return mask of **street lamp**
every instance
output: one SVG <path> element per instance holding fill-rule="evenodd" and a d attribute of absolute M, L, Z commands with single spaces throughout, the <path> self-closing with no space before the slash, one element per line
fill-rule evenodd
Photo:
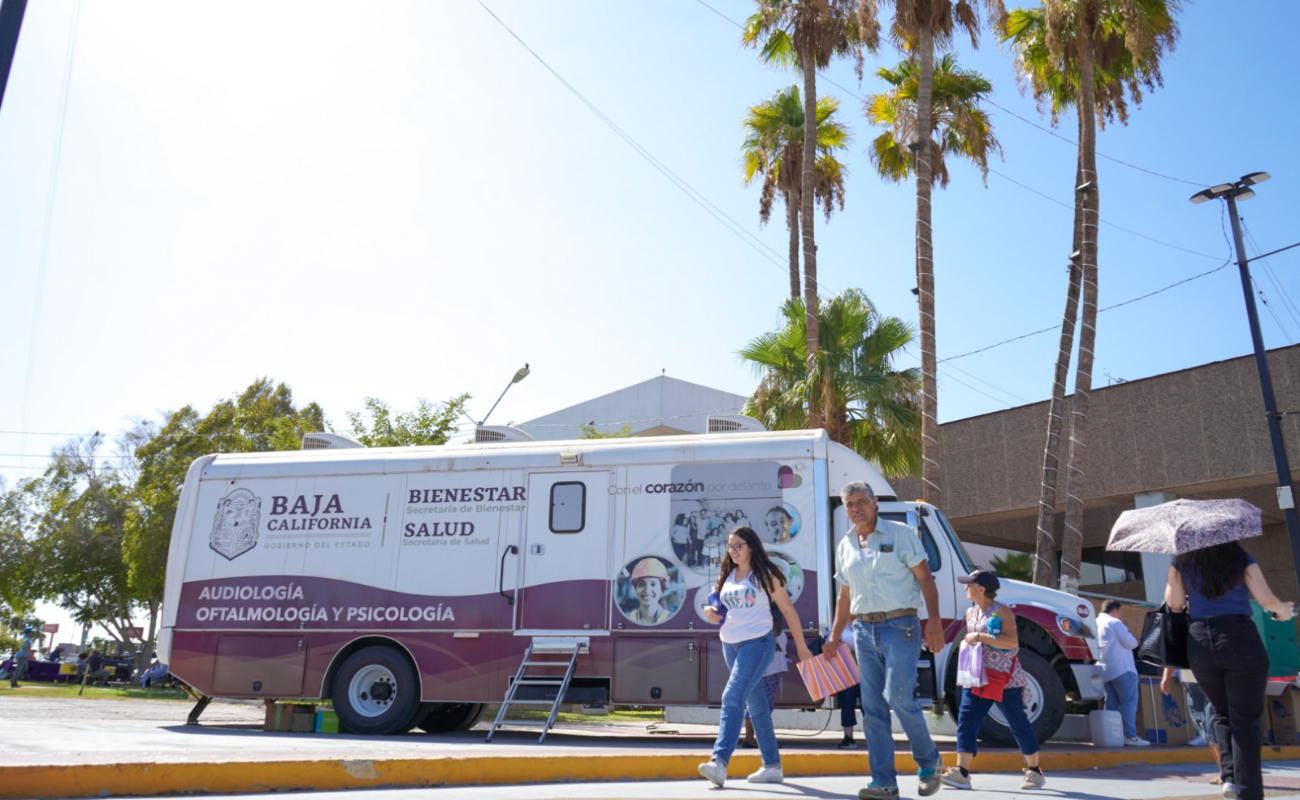
<path fill-rule="evenodd" d="M 520 382 L 530 374 L 529 364 L 525 363 L 525 365 L 516 372 L 497 400 L 481 421 L 475 424 L 480 427 L 485 424 L 486 420 L 499 404 L 510 387 Z"/>
<path fill-rule="evenodd" d="M 1280 425 L 1281 415 L 1277 410 L 1268 363 L 1265 352 L 1252 285 L 1236 203 L 1254 197 L 1255 193 L 1252 187 L 1272 177 L 1266 172 L 1255 172 L 1242 176 L 1237 182 L 1220 184 L 1203 190 L 1190 197 L 1192 204 L 1200 204 L 1209 200 L 1221 198 L 1226 201 L 1234 238 L 1238 266 L 1242 283 L 1268 425 L 1271 437 L 1278 482 L 1276 491 L 1279 508 L 1284 511 L 1296 573 L 1300 580 L 1300 519 L 1296 511 L 1290 470 Z"/>

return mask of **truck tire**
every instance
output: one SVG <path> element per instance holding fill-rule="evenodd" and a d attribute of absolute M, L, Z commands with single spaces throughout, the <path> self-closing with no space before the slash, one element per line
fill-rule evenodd
<path fill-rule="evenodd" d="M 349 656 L 335 676 L 332 685 L 332 701 L 341 726 L 351 733 L 370 735 L 389 735 L 406 733 L 410 730 L 421 707 L 418 680 L 414 669 L 408 660 L 394 648 L 373 646 L 358 651 Z"/>
<path fill-rule="evenodd" d="M 1026 675 L 1028 685 L 1024 690 L 1026 714 L 1040 744 L 1049 741 L 1059 728 L 1063 721 L 1066 703 L 1064 687 L 1059 677 L 1044 658 L 1032 651 L 1021 648 L 1018 659 Z M 980 741 L 992 747 L 1015 747 L 1016 743 L 999 706 L 993 705 L 979 732 Z"/>
<path fill-rule="evenodd" d="M 428 733 L 441 733 L 468 730 L 478 723 L 486 712 L 487 704 L 473 703 L 430 703 L 425 705 L 427 711 L 416 726 Z"/>

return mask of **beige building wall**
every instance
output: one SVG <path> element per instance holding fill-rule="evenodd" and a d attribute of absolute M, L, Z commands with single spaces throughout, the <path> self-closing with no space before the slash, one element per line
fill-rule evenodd
<path fill-rule="evenodd" d="M 1286 599 L 1300 599 L 1287 531 L 1275 498 L 1276 472 L 1253 355 L 1093 390 L 1085 485 L 1084 546 L 1103 546 L 1119 513 L 1135 507 L 1135 495 L 1158 491 L 1189 498 L 1242 497 L 1264 511 L 1265 536 L 1244 543 L 1259 561 L 1274 591 Z M 964 541 L 1033 552 L 1042 456 L 1046 435 L 1047 403 L 1043 402 L 941 425 L 943 508 Z M 1300 412 L 1300 345 L 1268 352 L 1278 410 Z M 1282 417 L 1283 434 L 1293 469 L 1300 461 L 1300 413 Z M 1104 593 L 1141 598 L 1142 584 L 1107 584 Z M 919 483 L 913 480 L 894 481 L 901 498 L 919 497 Z M 1060 540 L 1064 502 L 1064 485 L 1059 487 L 1055 536 Z"/>

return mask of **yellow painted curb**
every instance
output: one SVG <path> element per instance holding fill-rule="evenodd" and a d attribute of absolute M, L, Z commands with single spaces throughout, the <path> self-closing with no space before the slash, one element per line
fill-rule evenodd
<path fill-rule="evenodd" d="M 0 798 L 77 797 L 182 793 L 227 793 L 308 790 L 325 791 L 384 787 L 502 785 L 549 782 L 686 779 L 698 777 L 697 765 L 708 756 L 707 747 L 698 753 L 636 755 L 494 756 L 430 759 L 178 763 L 170 764 L 137 763 L 63 766 L 0 766 Z M 1041 764 L 1046 771 L 1076 771 L 1124 766 L 1213 763 L 1208 748 L 1150 748 L 1139 749 L 1043 751 Z M 784 772 L 789 776 L 867 774 L 866 753 L 793 753 L 782 756 Z M 975 764 L 981 772 L 1017 772 L 1024 761 L 1016 751 L 996 751 L 977 756 Z M 1265 760 L 1300 760 L 1300 746 L 1264 747 Z M 757 755 L 736 755 L 730 772 L 740 776 L 761 765 Z M 906 753 L 896 755 L 896 765 L 903 775 L 916 771 L 915 761 Z M 945 753 L 944 763 L 955 764 L 955 754 Z"/>

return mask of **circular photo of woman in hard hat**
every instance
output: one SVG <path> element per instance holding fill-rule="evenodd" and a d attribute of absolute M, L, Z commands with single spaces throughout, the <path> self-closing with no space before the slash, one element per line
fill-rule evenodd
<path fill-rule="evenodd" d="M 661 625 L 673 617 L 682 606 L 686 590 L 679 570 L 670 560 L 657 556 L 644 556 L 629 562 L 617 577 L 615 587 L 616 603 L 623 615 L 633 624 L 647 626 Z"/>

